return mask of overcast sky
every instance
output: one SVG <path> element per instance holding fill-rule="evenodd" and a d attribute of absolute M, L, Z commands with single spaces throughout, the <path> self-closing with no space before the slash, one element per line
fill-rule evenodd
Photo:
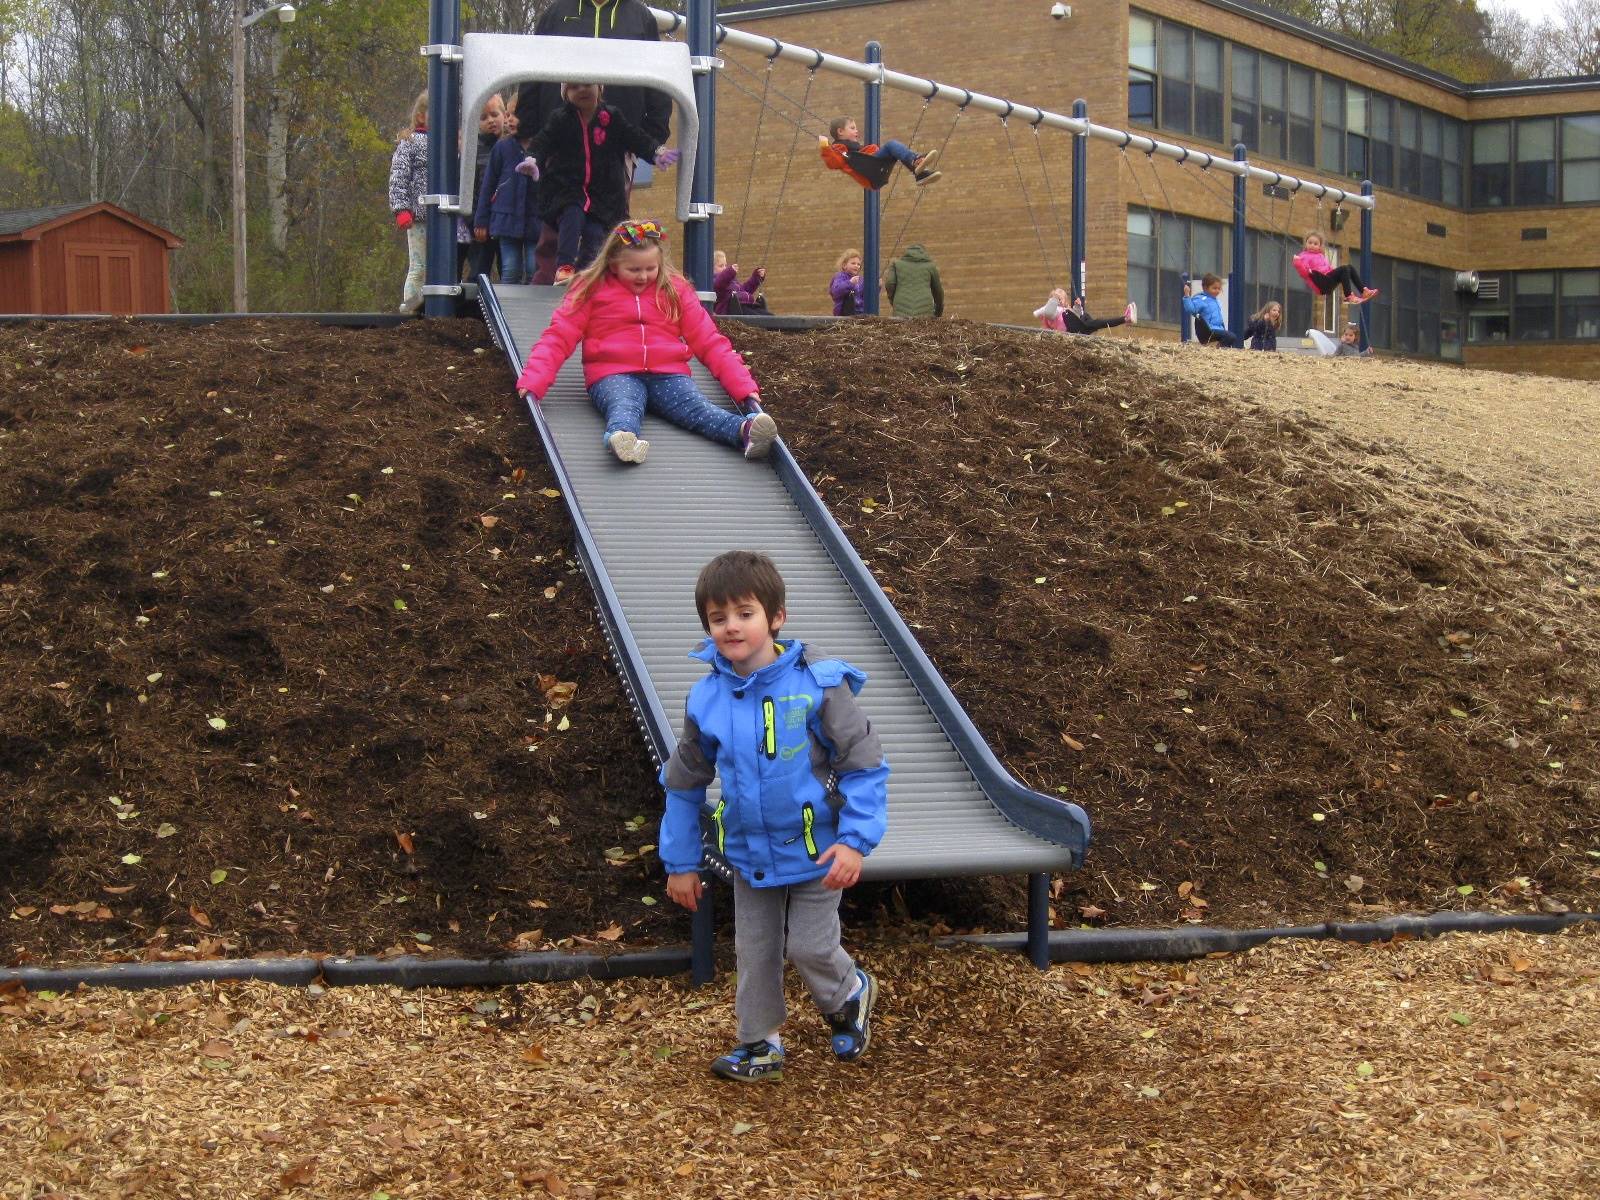
<path fill-rule="evenodd" d="M 1558 0 L 1480 0 L 1480 8 L 1508 9 L 1516 12 L 1535 24 L 1542 24 L 1553 16 Z"/>

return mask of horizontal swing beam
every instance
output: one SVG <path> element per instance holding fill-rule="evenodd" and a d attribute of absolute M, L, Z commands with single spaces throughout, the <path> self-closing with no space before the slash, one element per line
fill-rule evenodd
<path fill-rule="evenodd" d="M 1007 118 L 1015 116 L 1036 127 L 1042 125 L 1175 160 L 1179 162 L 1284 187 L 1357 208 L 1375 209 L 1375 198 L 1176 144 L 1080 119 L 894 71 L 882 67 L 718 25 L 715 30 L 718 44 L 752 51 L 770 59 L 786 59 L 816 70 L 825 70 L 919 95 L 927 100 L 940 99 Z M 671 34 L 684 26 L 684 18 L 676 13 L 651 8 L 660 30 Z"/>

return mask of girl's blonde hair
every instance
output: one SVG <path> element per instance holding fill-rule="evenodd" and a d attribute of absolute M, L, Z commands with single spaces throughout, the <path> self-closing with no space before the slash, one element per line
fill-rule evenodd
<path fill-rule="evenodd" d="M 846 249 L 839 257 L 836 263 L 836 271 L 843 269 L 845 263 L 851 258 L 863 258 L 862 251 L 855 249 Z"/>
<path fill-rule="evenodd" d="M 428 107 L 428 92 L 425 88 L 414 100 L 411 112 L 411 117 L 408 126 L 400 131 L 398 136 L 400 140 L 406 140 L 418 127 L 427 125 Z"/>
<path fill-rule="evenodd" d="M 585 303 L 603 281 L 615 259 L 624 251 L 654 247 L 660 255 L 660 268 L 657 279 L 657 304 L 674 322 L 680 318 L 681 312 L 675 281 L 682 275 L 668 259 L 665 251 L 664 240 L 650 239 L 646 246 L 630 245 L 622 237 L 623 225 L 612 230 L 592 263 L 574 276 L 568 286 L 568 295 L 565 302 L 575 307 Z M 637 225 L 638 221 L 629 221 L 624 225 Z"/>
<path fill-rule="evenodd" d="M 1252 321 L 1266 319 L 1270 312 L 1275 309 L 1278 310 L 1281 321 L 1282 309 L 1282 305 L 1279 301 L 1271 300 L 1262 306 L 1251 318 Z"/>

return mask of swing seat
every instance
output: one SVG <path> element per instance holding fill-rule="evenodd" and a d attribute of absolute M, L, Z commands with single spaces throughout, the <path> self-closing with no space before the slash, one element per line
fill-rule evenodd
<path fill-rule="evenodd" d="M 677 104 L 676 142 L 683 155 L 677 166 L 677 220 L 691 219 L 691 198 L 699 140 L 699 119 L 695 101 L 689 49 L 684 42 L 642 42 L 548 36 L 468 33 L 463 40 L 462 111 L 472 123 L 491 94 L 514 84 L 528 81 L 551 82 L 576 81 L 648 87 L 667 94 Z M 461 139 L 460 196 L 456 206 L 445 211 L 472 214 L 476 177 L 477 137 L 466 136 Z"/>
<path fill-rule="evenodd" d="M 848 150 L 840 142 L 820 146 L 819 152 L 823 162 L 830 169 L 841 171 L 866 189 L 874 191 L 881 190 L 891 176 L 897 163 L 893 158 L 876 158 L 872 152 L 879 148 L 875 145 L 865 146 L 859 151 Z"/>
<path fill-rule="evenodd" d="M 1303 262 L 1297 254 L 1293 259 L 1293 266 L 1313 295 L 1320 297 L 1325 294 L 1316 284 L 1313 279 L 1309 268 Z"/>

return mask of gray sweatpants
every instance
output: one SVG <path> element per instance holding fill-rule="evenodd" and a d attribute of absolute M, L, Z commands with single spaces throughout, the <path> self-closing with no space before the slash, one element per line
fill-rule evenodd
<path fill-rule="evenodd" d="M 734 883 L 737 972 L 736 1005 L 739 1043 L 759 1041 L 780 1028 L 787 1015 L 783 984 L 785 956 L 794 963 L 819 1010 L 826 1015 L 842 1009 L 854 984 L 855 963 L 840 943 L 839 907 L 843 891 L 828 889 L 818 880 L 786 887 L 755 888 L 736 873 Z"/>

